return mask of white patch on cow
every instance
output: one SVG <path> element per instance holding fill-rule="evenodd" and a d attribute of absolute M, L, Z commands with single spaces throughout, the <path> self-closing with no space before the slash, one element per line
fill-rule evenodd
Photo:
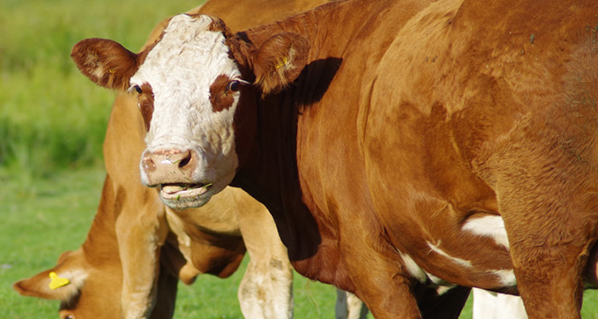
<path fill-rule="evenodd" d="M 219 112 L 214 112 L 210 100 L 210 86 L 218 76 L 224 75 L 232 79 L 240 79 L 241 75 L 237 65 L 229 56 L 229 49 L 225 43 L 225 38 L 222 32 L 209 31 L 209 28 L 213 21 L 210 17 L 200 16 L 196 18 L 183 14 L 172 18 L 165 30 L 162 38 L 149 53 L 137 72 L 130 80 L 131 86 L 140 85 L 147 83 L 152 87 L 154 96 L 154 111 L 145 141 L 149 152 L 166 149 L 190 150 L 195 151 L 198 156 L 198 161 L 189 183 L 212 183 L 211 189 L 204 195 L 205 201 L 228 185 L 234 176 L 238 163 L 238 159 L 235 150 L 235 139 L 233 125 L 234 116 L 240 93 L 234 92 L 234 102 L 232 106 Z M 149 184 L 145 171 L 141 168 L 142 182 Z"/>
<path fill-rule="evenodd" d="M 493 274 L 498 277 L 499 277 L 499 281 L 503 286 L 508 287 L 513 287 L 517 285 L 517 283 L 515 275 L 513 270 L 511 269 L 504 269 L 502 270 L 490 270 L 489 272 Z"/>
<path fill-rule="evenodd" d="M 426 276 L 430 279 L 430 281 L 436 285 L 443 286 L 454 286 L 454 284 L 450 283 L 447 281 L 430 273 L 426 272 L 425 271 Z"/>
<path fill-rule="evenodd" d="M 424 283 L 427 281 L 427 277 L 425 272 L 423 270 L 409 255 L 405 254 L 400 251 L 397 250 L 407 270 L 411 276 L 412 276 L 422 283 Z"/>
<path fill-rule="evenodd" d="M 440 246 L 440 242 L 439 241 L 438 246 L 428 242 L 427 241 L 428 246 L 435 252 L 451 260 L 455 263 L 461 266 L 470 268 L 473 266 L 472 265 L 471 261 L 466 260 L 456 257 L 451 256 L 447 253 L 438 247 Z"/>
<path fill-rule="evenodd" d="M 463 231 L 469 232 L 476 235 L 488 237 L 494 239 L 496 243 L 505 247 L 509 249 L 509 243 L 505 227 L 503 218 L 500 216 L 485 216 L 485 217 L 469 219 L 463 226 Z"/>
<path fill-rule="evenodd" d="M 457 286 L 458 285 L 449 282 L 445 280 L 430 273 L 426 272 L 427 277 L 429 278 L 432 283 L 436 286 L 436 291 L 438 295 L 442 295 L 447 292 L 451 289 Z"/>
<path fill-rule="evenodd" d="M 473 319 L 500 319 L 504 318 L 515 319 L 523 319 L 528 318 L 521 297 L 492 292 L 477 288 L 473 288 Z"/>
<path fill-rule="evenodd" d="M 436 289 L 436 293 L 440 296 L 444 294 L 452 289 L 458 285 L 442 285 L 437 287 Z"/>

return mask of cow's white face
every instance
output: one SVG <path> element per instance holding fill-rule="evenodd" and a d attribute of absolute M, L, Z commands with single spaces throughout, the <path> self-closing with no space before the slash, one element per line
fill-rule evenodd
<path fill-rule="evenodd" d="M 213 194 L 217 193 L 233 180 L 238 164 L 233 125 L 234 116 L 239 98 L 239 86 L 243 84 L 240 72 L 235 62 L 229 56 L 229 49 L 225 44 L 225 38 L 222 32 L 210 31 L 213 20 L 206 16 L 193 17 L 186 15 L 180 15 L 172 18 L 161 39 L 149 53 L 137 72 L 130 80 L 130 90 L 140 93 L 139 106 L 145 119 L 148 131 L 145 139 L 147 146 L 140 163 L 142 182 L 148 186 L 159 186 L 161 196 L 165 203 L 174 208 L 196 207 L 205 204 Z"/>
<path fill-rule="evenodd" d="M 266 40 L 257 47 L 249 41 L 230 35 L 222 21 L 207 16 L 183 14 L 172 18 L 161 37 L 152 47 L 136 54 L 112 40 L 92 38 L 81 41 L 74 46 L 71 55 L 81 72 L 97 84 L 106 88 L 126 90 L 138 95 L 138 104 L 147 129 L 146 146 L 140 164 L 142 182 L 147 186 L 160 187 L 160 195 L 165 203 L 175 209 L 201 206 L 231 182 L 239 166 L 239 155 L 245 159 L 250 152 L 256 122 L 255 101 L 248 96 L 245 100 L 243 110 L 239 109 L 240 89 L 252 96 L 279 92 L 300 75 L 308 59 L 309 44 L 306 38 L 294 33 L 282 32 L 275 23 L 272 35 L 267 28 L 263 30 Z M 247 82 L 242 80 L 238 63 L 242 64 L 244 71 L 256 81 L 251 88 L 241 89 Z M 234 124 L 235 115 L 243 120 Z M 234 55 L 240 61 L 236 62 L 230 57 Z M 235 50 L 232 55 L 227 43 Z M 240 132 L 239 140 L 235 136 L 235 132 Z"/>

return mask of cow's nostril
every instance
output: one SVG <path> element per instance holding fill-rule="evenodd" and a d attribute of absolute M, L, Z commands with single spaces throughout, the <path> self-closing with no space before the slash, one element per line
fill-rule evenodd
<path fill-rule="evenodd" d="M 190 163 L 192 157 L 192 153 L 190 152 L 189 152 L 186 154 L 188 155 L 181 159 L 181 160 L 178 165 L 180 169 L 186 166 Z"/>
<path fill-rule="evenodd" d="M 145 170 L 152 171 L 156 169 L 156 165 L 151 156 L 150 155 L 150 154 L 145 153 L 147 154 L 144 154 L 142 163 Z"/>

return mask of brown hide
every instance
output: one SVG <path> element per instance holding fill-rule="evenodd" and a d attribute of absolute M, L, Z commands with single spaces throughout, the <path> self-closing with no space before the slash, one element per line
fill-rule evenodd
<path fill-rule="evenodd" d="M 446 0 L 433 2 L 409 0 L 354 0 L 326 5 L 288 19 L 231 36 L 216 19 L 211 31 L 221 29 L 246 81 L 258 80 L 255 86 L 243 89 L 235 118 L 236 149 L 241 165 L 233 182 L 269 207 L 296 270 L 304 275 L 354 292 L 364 300 L 377 318 L 420 318 L 436 296 L 423 288 L 438 288 L 437 293 L 454 284 L 522 294 L 530 318 L 579 318 L 583 285 L 582 273 L 597 236 L 598 147 L 595 142 L 598 129 L 598 54 L 595 17 L 598 12 L 598 1 L 577 0 L 552 2 L 511 0 L 504 1 Z M 74 56 L 80 65 L 85 60 Z"/>

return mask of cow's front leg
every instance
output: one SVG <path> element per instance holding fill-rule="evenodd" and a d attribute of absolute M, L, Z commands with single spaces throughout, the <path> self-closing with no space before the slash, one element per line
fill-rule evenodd
<path fill-rule="evenodd" d="M 238 296 L 243 314 L 246 318 L 275 318 L 280 319 L 293 317 L 293 297 L 292 284 L 293 278 L 292 267 L 288 258 L 287 250 L 281 241 L 273 220 L 266 208 L 256 202 L 256 207 L 239 209 L 239 220 L 240 228 L 250 259 L 245 274 L 239 287 Z"/>
<path fill-rule="evenodd" d="M 342 290 L 337 288 L 337 297 L 335 309 L 335 317 L 338 319 L 365 319 L 369 311 L 365 305 L 358 297 L 351 293 Z"/>
<path fill-rule="evenodd" d="M 153 200 L 148 200 L 143 205 L 130 207 L 126 204 L 116 222 L 116 230 L 123 270 L 123 281 L 121 301 L 122 311 L 122 318 L 127 319 L 149 318 L 154 305 L 157 294 L 157 281 L 159 273 L 159 261 L 160 249 L 166 237 L 167 227 L 164 218 L 164 208 L 157 198 Z"/>

